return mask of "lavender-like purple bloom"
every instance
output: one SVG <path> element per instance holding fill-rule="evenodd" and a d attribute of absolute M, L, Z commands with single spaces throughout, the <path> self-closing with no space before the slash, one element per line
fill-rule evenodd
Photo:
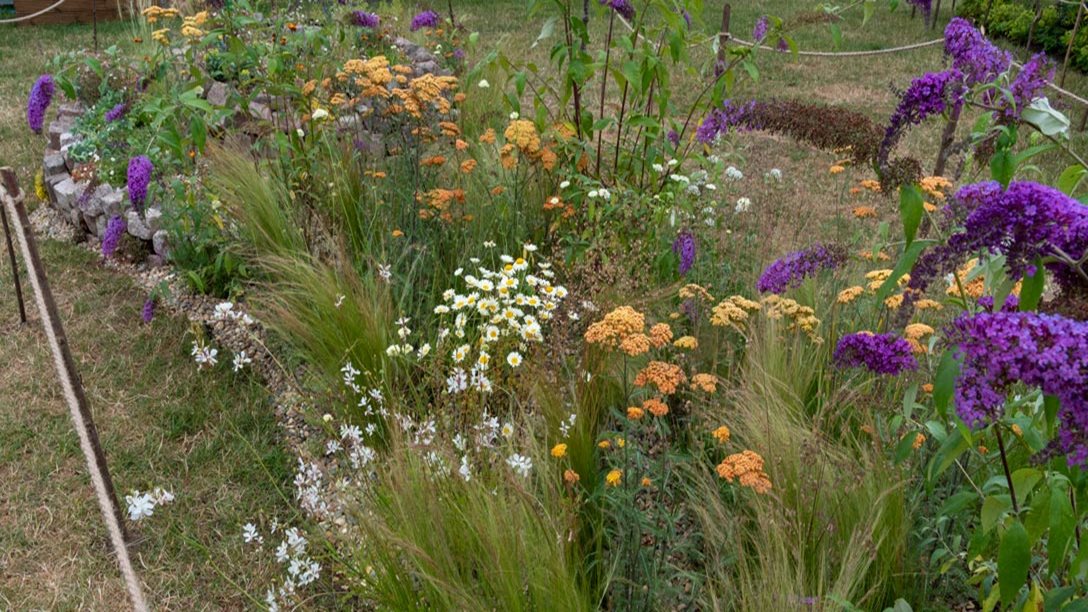
<path fill-rule="evenodd" d="M 141 310 L 141 318 L 145 324 L 149 324 L 153 320 L 157 303 L 157 299 L 153 296 L 150 296 L 145 302 Z"/>
<path fill-rule="evenodd" d="M 438 27 L 440 20 L 439 14 L 432 10 L 427 10 L 415 15 L 411 21 L 410 26 L 410 31 L 414 32 L 424 28 L 434 28 Z"/>
<path fill-rule="evenodd" d="M 126 224 L 123 218 L 119 215 L 115 215 L 109 219 L 106 229 L 103 234 L 101 244 L 101 252 L 104 257 L 108 257 L 112 256 L 118 247 L 123 236 L 126 230 Z"/>
<path fill-rule="evenodd" d="M 790 288 L 800 286 L 805 278 L 812 276 L 825 269 L 836 269 L 845 259 L 845 254 L 841 248 L 817 244 L 803 250 L 793 252 L 774 262 L 765 269 L 757 282 L 757 290 L 761 293 L 781 293 Z"/>
<path fill-rule="evenodd" d="M 28 99 L 26 111 L 26 116 L 29 128 L 36 134 L 40 134 L 43 128 L 45 113 L 52 101 L 55 89 L 55 85 L 51 75 L 47 74 L 40 76 L 31 88 Z"/>
<path fill-rule="evenodd" d="M 681 15 L 685 22 L 687 28 L 690 29 L 692 26 L 692 18 L 689 12 L 685 9 L 681 9 Z"/>
<path fill-rule="evenodd" d="M 782 52 L 786 52 L 790 50 L 789 44 L 785 37 L 779 37 L 776 46 L 776 50 Z"/>
<path fill-rule="evenodd" d="M 839 341 L 834 352 L 833 359 L 836 365 L 843 368 L 863 367 L 872 372 L 880 374 L 897 375 L 905 371 L 916 369 L 918 365 L 908 341 L 890 334 L 875 334 L 863 332 L 843 336 Z"/>
<path fill-rule="evenodd" d="M 672 245 L 672 250 L 679 258 L 679 272 L 681 276 L 685 275 L 691 268 L 694 263 L 696 255 L 696 243 L 694 235 L 689 230 L 682 230 L 675 239 Z"/>
<path fill-rule="evenodd" d="M 375 13 L 358 10 L 352 12 L 351 17 L 351 21 L 353 25 L 364 28 L 375 29 L 380 26 L 380 17 Z"/>
<path fill-rule="evenodd" d="M 130 200 L 135 208 L 141 209 L 146 199 L 149 184 L 150 184 L 151 175 L 154 168 L 152 162 L 145 156 L 138 156 L 131 159 L 130 160 L 127 172 L 127 182 Z"/>
<path fill-rule="evenodd" d="M 612 9 L 622 17 L 628 20 L 634 19 L 635 11 L 629 0 L 599 0 L 599 2 L 602 6 L 606 6 Z"/>
<path fill-rule="evenodd" d="M 127 105 L 124 103 L 119 103 L 105 113 L 104 118 L 107 123 L 111 123 L 117 121 L 125 115 L 127 111 Z"/>
<path fill-rule="evenodd" d="M 964 74 L 968 85 L 991 82 L 1010 67 L 1012 59 L 1011 53 L 994 45 L 965 19 L 957 17 L 952 19 L 944 31 L 945 45 L 945 52 L 952 60 L 952 66 Z"/>
<path fill-rule="evenodd" d="M 766 36 L 769 30 L 770 23 L 769 22 L 769 18 L 765 15 L 758 17 L 752 31 L 752 40 L 757 43 L 763 40 Z"/>
<path fill-rule="evenodd" d="M 943 224 L 951 234 L 945 243 L 924 252 L 912 270 L 904 305 L 908 307 L 914 295 L 921 295 L 932 280 L 952 272 L 971 254 L 982 252 L 1004 255 L 1009 273 L 1015 277 L 1034 272 L 1035 259 L 1057 256 L 1061 252 L 1077 261 L 1088 251 L 1088 208 L 1056 189 L 1031 182 L 1012 182 L 1004 192 L 998 182 L 989 181 L 965 186 L 958 190 L 945 208 Z M 1059 261 L 1053 261 L 1046 266 L 1060 287 L 1074 293 L 1084 290 L 1085 282 L 1080 272 Z"/>
<path fill-rule="evenodd" d="M 1039 388 L 1043 393 L 1057 397 L 1060 402 L 1060 424 L 1057 445 L 1066 455 L 1070 466 L 1084 466 L 1088 461 L 1088 323 L 1059 316 L 1027 312 L 1002 312 L 960 316 L 953 324 L 949 339 L 957 345 L 956 352 L 962 360 L 961 372 L 956 384 L 955 399 L 957 413 L 971 427 L 983 427 L 1000 418 L 1009 389 L 1015 382 Z"/>
<path fill-rule="evenodd" d="M 708 144 L 712 142 L 722 133 L 732 128 L 743 130 L 749 130 L 757 127 L 752 124 L 751 115 L 756 105 L 755 101 L 738 104 L 731 99 L 724 101 L 722 108 L 713 110 L 710 112 L 696 131 L 696 137 L 701 143 Z"/>
<path fill-rule="evenodd" d="M 669 143 L 673 145 L 673 147 L 678 147 L 680 142 L 680 135 L 675 129 L 671 129 L 667 132 L 666 137 Z"/>
<path fill-rule="evenodd" d="M 962 107 L 966 90 L 963 73 L 954 67 L 941 72 L 929 73 L 915 79 L 902 95 L 898 106 L 889 121 L 878 155 L 878 163 L 881 168 L 885 168 L 890 154 L 902 136 L 911 126 L 921 124 L 925 119 L 948 110 L 954 111 Z"/>
<path fill-rule="evenodd" d="M 933 0 L 907 0 L 908 4 L 916 7 L 921 10 L 924 16 L 928 19 L 932 9 L 931 5 Z"/>
<path fill-rule="evenodd" d="M 1019 120 L 1023 110 L 1027 108 L 1054 76 L 1054 68 L 1044 53 L 1037 53 L 1023 67 L 1010 85 L 1009 90 L 1012 100 L 1005 96 L 999 97 L 997 101 L 1000 110 L 994 112 L 995 118 L 1002 119 L 1006 122 L 1015 122 Z"/>

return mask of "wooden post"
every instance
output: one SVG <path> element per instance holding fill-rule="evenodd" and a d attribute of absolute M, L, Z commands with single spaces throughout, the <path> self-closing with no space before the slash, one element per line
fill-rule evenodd
<path fill-rule="evenodd" d="M 42 324 L 51 350 L 59 381 L 75 427 L 96 495 L 110 537 L 110 541 L 129 591 L 131 606 L 138 611 L 147 611 L 141 584 L 136 576 L 127 548 L 128 535 L 125 528 L 123 515 L 85 393 L 60 318 L 59 312 L 41 261 L 32 229 L 17 184 L 13 170 L 9 167 L 0 168 L 0 178 L 8 192 L 14 184 L 16 195 L 0 194 L 3 204 L 12 215 L 15 227 Z"/>
<path fill-rule="evenodd" d="M 1029 58 L 1034 35 L 1037 25 L 1041 18 L 1042 7 L 1041 4 L 1041 0 L 1035 0 L 1035 13 L 1029 29 L 1026 47 L 1029 53 Z"/>
<path fill-rule="evenodd" d="M 731 5 L 728 1 L 723 5 L 721 25 L 718 36 L 718 48 L 716 61 L 716 65 L 724 67 L 727 51 L 726 46 L 730 37 Z M 760 41 L 753 41 L 754 44 Z"/>
<path fill-rule="evenodd" d="M 0 204 L 0 218 L 5 236 L 7 252 L 9 257 L 20 319 L 21 323 L 25 325 L 27 321 L 25 306 L 23 297 L 20 277 L 7 215 L 5 208 Z M 6 189 L 11 197 L 18 197 L 18 186 L 14 179 L 14 174 L 3 174 L 4 182 L 0 189 Z"/>
<path fill-rule="evenodd" d="M 937 24 L 939 14 L 941 5 L 941 0 L 937 0 L 933 10 L 930 16 L 931 22 L 931 29 L 935 29 Z"/>
<path fill-rule="evenodd" d="M 1071 56 L 1072 51 L 1080 25 L 1081 25 L 1086 4 L 1082 1 L 1078 3 L 1078 10 L 1070 39 L 1070 42 L 1065 55 L 1061 77 L 1058 85 L 1064 87 L 1067 72 Z"/>

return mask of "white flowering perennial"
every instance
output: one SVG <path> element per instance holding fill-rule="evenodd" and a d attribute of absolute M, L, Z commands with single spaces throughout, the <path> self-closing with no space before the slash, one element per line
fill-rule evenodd
<path fill-rule="evenodd" d="M 446 373 L 446 389 L 451 395 L 473 390 L 483 393 L 492 392 L 493 384 L 489 371 L 502 365 L 512 370 L 520 367 L 530 346 L 543 342 L 544 326 L 552 319 L 568 293 L 565 287 L 553 283 L 554 273 L 547 261 L 534 261 L 538 246 L 528 243 L 522 246 L 522 257 L 500 254 L 495 269 L 477 265 L 474 271 L 458 270 L 454 275 L 464 286 L 447 289 L 442 296 L 443 301 L 432 309 L 439 320 L 438 338 L 436 344 L 424 343 L 417 348 L 410 342 L 413 331 L 403 317 L 396 322 L 398 343 L 389 346 L 385 352 L 392 357 L 412 357 L 421 360 L 433 354 L 437 360 L 451 363 Z M 487 242 L 485 248 L 494 248 L 494 242 Z"/>
<path fill-rule="evenodd" d="M 217 356 L 218 350 L 207 345 L 202 340 L 198 340 L 193 343 L 191 354 L 199 369 L 206 367 L 214 367 L 218 362 Z"/>
<path fill-rule="evenodd" d="M 156 488 L 143 494 L 138 489 L 125 497 L 129 519 L 134 522 L 153 515 L 154 511 L 157 506 L 168 504 L 174 500 L 174 496 L 172 492 L 160 488 Z"/>
<path fill-rule="evenodd" d="M 298 590 L 313 583 L 320 577 L 321 565 L 309 556 L 307 551 L 308 541 L 297 528 L 291 527 L 283 532 L 285 538 L 274 550 L 275 561 L 285 567 L 285 576 L 281 585 L 266 590 L 264 603 L 269 611 L 278 611 L 284 608 L 293 608 L 302 603 L 302 598 Z M 242 536 L 245 543 L 263 547 L 264 539 L 253 523 L 247 523 L 243 528 Z M 270 533 L 275 534 L 280 526 L 274 521 Z"/>

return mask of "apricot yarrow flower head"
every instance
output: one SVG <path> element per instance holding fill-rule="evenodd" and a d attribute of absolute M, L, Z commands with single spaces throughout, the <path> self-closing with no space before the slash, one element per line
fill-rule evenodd
<path fill-rule="evenodd" d="M 668 414 L 669 410 L 667 404 L 659 399 L 653 398 L 643 400 L 642 408 L 656 417 L 662 417 Z"/>
<path fill-rule="evenodd" d="M 667 395 L 675 393 L 679 384 L 685 382 L 687 378 L 682 369 L 677 365 L 655 360 L 648 363 L 636 376 L 634 382 L 635 386 L 642 387 L 653 385 L 661 393 Z"/>
<path fill-rule="evenodd" d="M 712 435 L 719 443 L 724 444 L 728 442 L 731 436 L 730 430 L 726 425 L 722 425 L 712 431 Z"/>
<path fill-rule="evenodd" d="M 745 450 L 740 453 L 729 455 L 717 466 L 716 470 L 719 476 L 732 484 L 735 480 L 742 486 L 750 488 L 758 494 L 766 494 L 773 488 L 768 476 L 764 471 L 764 460 L 760 455 L 750 450 Z"/>
<path fill-rule="evenodd" d="M 692 376 L 691 381 L 692 387 L 710 394 L 716 393 L 718 379 L 716 375 L 705 373 L 700 373 Z"/>

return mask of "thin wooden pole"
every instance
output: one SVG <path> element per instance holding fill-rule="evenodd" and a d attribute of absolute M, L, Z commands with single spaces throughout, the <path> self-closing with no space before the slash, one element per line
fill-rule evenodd
<path fill-rule="evenodd" d="M 0 177 L 5 186 L 15 185 L 16 195 L 0 194 L 4 205 L 13 216 L 15 227 L 42 324 L 48 340 L 59 379 L 73 422 L 114 551 L 129 592 L 131 607 L 139 612 L 147 610 L 141 584 L 136 574 L 127 549 L 128 535 L 125 528 L 123 515 L 89 406 L 46 274 L 38 250 L 30 222 L 17 187 L 14 171 L 9 167 L 0 168 Z"/>
<path fill-rule="evenodd" d="M 27 324 L 27 319 L 19 272 L 6 210 L 0 205 L 0 218 L 5 236 L 7 252 L 9 257 L 20 319 L 23 325 Z M 18 186 L 14 179 L 14 174 L 4 174 L 4 187 L 12 197 L 18 196 Z"/>
<path fill-rule="evenodd" d="M 1065 55 L 1062 72 L 1058 86 L 1064 86 L 1072 51 L 1080 25 L 1081 25 L 1085 8 L 1085 4 L 1083 1 L 1078 4 L 1078 10 L 1073 30 L 1070 38 L 1070 42 Z"/>
<path fill-rule="evenodd" d="M 937 0 L 931 15 L 930 17 L 931 21 L 931 30 L 936 28 L 941 5 L 941 0 Z"/>
<path fill-rule="evenodd" d="M 1034 38 L 1034 33 L 1036 29 L 1037 25 L 1041 18 L 1042 9 L 1041 0 L 1035 0 L 1035 13 L 1029 29 L 1027 41 L 1025 46 L 1029 53 L 1029 58 L 1032 43 Z"/>

